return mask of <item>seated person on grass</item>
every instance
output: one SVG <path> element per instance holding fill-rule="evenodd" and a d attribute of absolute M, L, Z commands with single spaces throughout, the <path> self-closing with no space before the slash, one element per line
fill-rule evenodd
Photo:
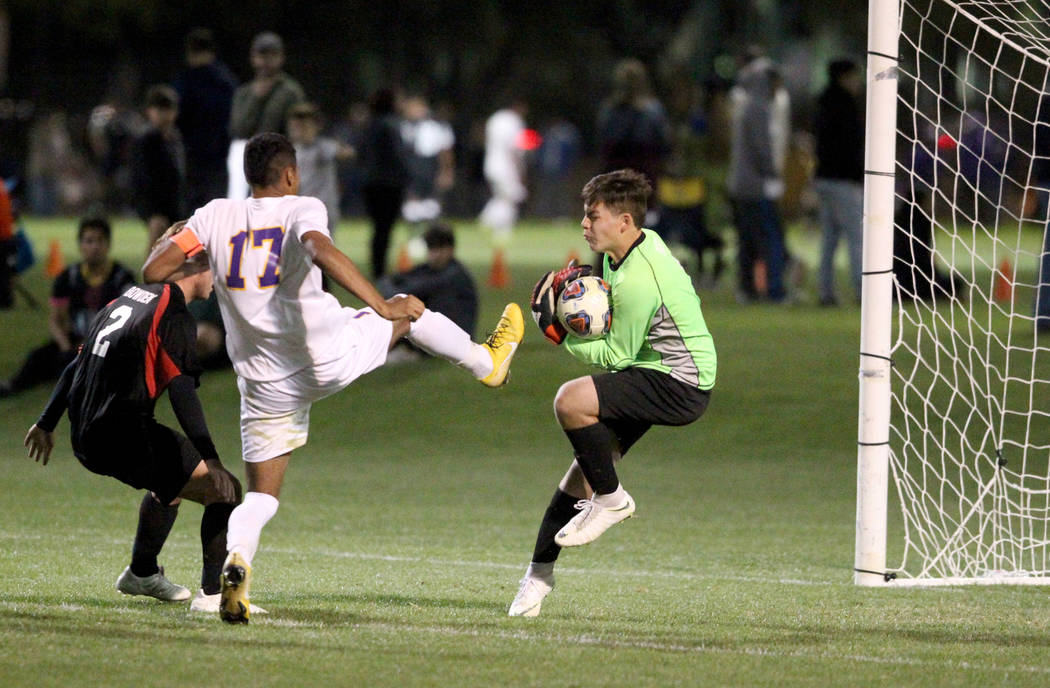
<path fill-rule="evenodd" d="M 433 223 L 423 235 L 427 250 L 427 261 L 406 272 L 388 275 L 377 281 L 377 288 L 386 299 L 401 292 L 415 296 L 427 304 L 430 309 L 446 316 L 467 333 L 473 334 L 476 325 L 478 306 L 478 292 L 468 269 L 455 258 L 455 237 L 451 228 L 441 223 Z M 419 351 L 404 341 L 397 349 L 404 351 Z M 413 354 L 407 354 L 406 358 L 414 358 Z M 394 361 L 400 356 L 394 355 Z"/>
<path fill-rule="evenodd" d="M 12 378 L 0 381 L 0 397 L 10 396 L 36 385 L 57 379 L 63 370 L 76 355 L 78 345 L 82 342 L 95 315 L 111 301 L 119 296 L 126 287 L 135 283 L 134 275 L 122 265 L 110 257 L 111 227 L 104 218 L 86 218 L 80 222 L 78 230 L 78 244 L 81 261 L 66 268 L 54 281 L 51 294 L 48 327 L 51 337 L 50 341 L 30 352 L 21 367 Z"/>

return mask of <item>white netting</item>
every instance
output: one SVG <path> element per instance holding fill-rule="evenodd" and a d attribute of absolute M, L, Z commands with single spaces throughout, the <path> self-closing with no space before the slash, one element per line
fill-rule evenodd
<path fill-rule="evenodd" d="M 905 578 L 944 579 L 1050 575 L 1050 334 L 1037 336 L 1037 325 L 1050 325 L 1050 286 L 1039 289 L 1050 172 L 1050 4 L 1043 0 L 950 3 L 941 0 L 902 0 L 901 7 L 894 268 L 896 288 L 890 470 L 899 498 L 901 521 L 890 520 L 890 553 L 903 544 L 899 570 Z M 1050 257 L 1045 271 L 1050 282 Z"/>

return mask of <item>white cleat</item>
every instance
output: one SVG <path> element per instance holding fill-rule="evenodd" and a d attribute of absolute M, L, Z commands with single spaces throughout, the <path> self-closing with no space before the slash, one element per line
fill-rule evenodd
<path fill-rule="evenodd" d="M 548 580 L 527 574 L 521 581 L 521 586 L 508 611 L 508 616 L 515 617 L 536 617 L 540 613 L 542 601 L 552 591 L 554 584 L 554 578 L 552 574 Z"/>
<path fill-rule="evenodd" d="M 197 593 L 190 605 L 190 610 L 196 612 L 217 614 L 220 610 L 221 600 L 221 593 L 217 593 L 210 595 L 205 594 L 202 589 L 198 589 Z M 250 614 L 268 614 L 267 610 L 250 603 Z"/>
<path fill-rule="evenodd" d="M 165 602 L 177 602 L 184 601 L 190 598 L 191 594 L 189 590 L 166 579 L 163 568 L 153 575 L 142 577 L 136 576 L 128 566 L 116 580 L 116 589 L 120 592 L 127 595 L 138 595 L 149 596 Z"/>
<path fill-rule="evenodd" d="M 610 527 L 632 516 L 635 511 L 635 504 L 631 496 L 624 491 L 624 499 L 620 504 L 614 507 L 602 506 L 593 499 L 577 501 L 575 508 L 581 511 L 575 516 L 556 534 L 554 539 L 556 544 L 563 547 L 577 546 L 587 544 L 595 540 Z"/>

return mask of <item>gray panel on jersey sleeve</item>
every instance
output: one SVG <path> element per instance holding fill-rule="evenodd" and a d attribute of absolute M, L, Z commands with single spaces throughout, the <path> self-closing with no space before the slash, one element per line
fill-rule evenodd
<path fill-rule="evenodd" d="M 661 363 L 671 368 L 670 376 L 694 387 L 699 387 L 699 370 L 676 325 L 665 305 L 661 305 L 653 317 L 653 322 L 648 336 L 650 344 L 655 351 L 661 355 Z"/>

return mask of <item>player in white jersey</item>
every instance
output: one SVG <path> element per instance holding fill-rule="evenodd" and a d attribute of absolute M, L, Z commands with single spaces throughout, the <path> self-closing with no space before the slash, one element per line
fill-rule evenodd
<path fill-rule="evenodd" d="M 507 305 L 495 330 L 483 344 L 477 344 L 447 317 L 429 310 L 414 296 L 398 295 L 386 301 L 350 260 L 331 243 L 325 207 L 318 199 L 298 196 L 299 181 L 293 145 L 281 134 L 267 133 L 251 138 L 244 153 L 245 170 L 253 195 L 245 200 L 218 199 L 197 210 L 181 229 L 159 243 L 146 262 L 142 272 L 146 281 L 161 281 L 179 273 L 188 258 L 205 249 L 215 278 L 215 289 L 227 331 L 227 347 L 241 394 L 241 432 L 248 490 L 241 505 L 230 515 L 220 612 L 225 622 L 248 623 L 250 567 L 263 527 L 277 511 L 279 494 L 291 452 L 306 443 L 311 403 L 345 388 L 350 382 L 382 364 L 391 345 L 403 337 L 429 352 L 466 369 L 485 385 L 495 387 L 502 385 L 525 328 L 519 306 Z M 367 304 L 363 309 L 342 308 L 334 296 L 321 289 L 321 271 Z"/>

